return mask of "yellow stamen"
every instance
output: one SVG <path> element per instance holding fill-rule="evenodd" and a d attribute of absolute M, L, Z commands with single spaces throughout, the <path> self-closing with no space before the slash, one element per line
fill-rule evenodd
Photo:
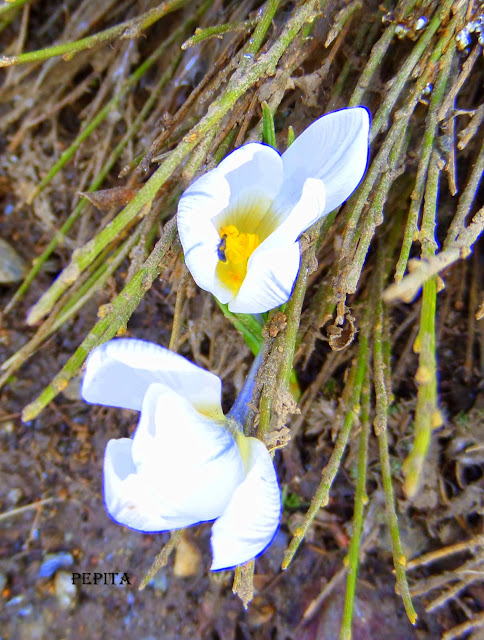
<path fill-rule="evenodd" d="M 241 233 L 235 225 L 228 225 L 220 228 L 220 242 L 218 246 L 218 253 L 219 261 L 217 267 L 217 274 L 221 281 L 231 290 L 236 294 L 246 276 L 248 259 L 260 244 L 258 235 L 249 233 Z"/>

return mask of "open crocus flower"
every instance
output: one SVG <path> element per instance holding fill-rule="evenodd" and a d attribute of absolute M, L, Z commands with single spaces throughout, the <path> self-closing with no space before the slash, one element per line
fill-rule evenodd
<path fill-rule="evenodd" d="M 300 260 L 298 237 L 315 222 L 342 204 L 356 188 L 364 173 L 367 165 L 369 139 L 369 113 L 364 107 L 354 107 L 324 115 L 305 130 L 282 156 L 273 148 L 259 143 L 249 143 L 237 149 L 224 159 L 218 167 L 199 178 L 182 194 L 178 209 L 178 228 L 187 266 L 197 284 L 214 295 L 233 312 L 262 313 L 289 300 L 299 268 Z"/>
<path fill-rule="evenodd" d="M 111 439 L 106 446 L 104 465 L 104 495 L 107 511 L 116 522 L 140 531 L 153 532 L 176 529 L 215 519 L 211 539 L 213 557 L 212 570 L 232 567 L 254 558 L 270 544 L 279 525 L 281 510 L 280 490 L 272 460 L 264 444 L 256 438 L 246 437 L 242 430 L 251 396 L 255 372 L 253 367 L 242 392 L 229 415 L 224 417 L 221 407 L 221 382 L 219 378 L 163 347 L 137 339 L 117 339 L 108 342 L 92 351 L 87 360 L 81 392 L 87 402 L 141 411 L 137 428 L 132 438 Z"/>

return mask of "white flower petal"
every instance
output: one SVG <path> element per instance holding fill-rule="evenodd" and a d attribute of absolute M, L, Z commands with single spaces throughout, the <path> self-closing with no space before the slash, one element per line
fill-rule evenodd
<path fill-rule="evenodd" d="M 134 339 L 116 339 L 107 342 L 92 351 L 87 360 L 81 390 L 81 394 L 85 401 L 99 404 L 140 410 L 145 395 L 150 385 L 159 382 L 180 393 L 195 406 L 216 417 L 223 416 L 221 408 L 221 382 L 218 377 L 193 364 L 183 357 L 163 347 L 146 341 Z"/>
<path fill-rule="evenodd" d="M 283 167 L 280 155 L 272 148 L 257 142 L 242 146 L 233 152 L 222 161 L 218 167 L 199 178 L 185 191 L 179 202 L 177 223 L 180 238 L 184 252 L 186 264 L 198 286 L 214 294 L 222 303 L 226 303 L 233 297 L 233 293 L 216 278 L 216 269 L 218 261 L 217 248 L 220 241 L 219 231 L 225 224 L 235 224 L 243 227 L 247 212 L 256 211 L 259 218 L 256 222 L 264 230 L 263 217 L 281 186 L 283 175 Z"/>
<path fill-rule="evenodd" d="M 209 172 L 199 178 L 184 192 L 179 202 L 178 209 L 177 222 L 180 240 L 183 248 L 186 264 L 198 286 L 205 290 L 212 291 L 215 277 L 215 269 L 218 261 L 217 248 L 220 238 L 218 231 L 211 220 L 227 208 L 230 198 L 230 187 L 223 174 L 216 169 Z"/>
<path fill-rule="evenodd" d="M 263 552 L 273 539 L 279 525 L 281 513 L 281 494 L 274 466 L 265 445 L 255 438 L 247 438 L 245 444 L 248 449 L 247 475 L 235 492 L 223 515 L 217 519 L 212 528 L 211 542 L 213 558 L 211 569 L 218 570 L 232 567 L 248 561 Z"/>
<path fill-rule="evenodd" d="M 273 308 L 287 301 L 291 295 L 295 280 L 299 269 L 300 259 L 300 250 L 297 241 L 290 244 L 283 242 L 278 246 L 270 246 L 265 243 L 259 246 L 249 259 L 247 274 L 236 296 L 229 304 L 230 311 L 238 313 L 261 313 Z"/>
<path fill-rule="evenodd" d="M 283 179 L 283 164 L 280 154 L 272 147 L 259 143 L 249 143 L 237 149 L 228 155 L 219 165 L 215 171 L 223 175 L 230 188 L 230 207 L 235 206 L 240 202 L 261 198 L 265 200 L 272 201 L 280 190 Z"/>
<path fill-rule="evenodd" d="M 159 496 L 152 492 L 150 488 L 136 472 L 131 453 L 132 445 L 132 439 L 123 438 L 118 440 L 110 440 L 106 448 L 104 462 L 104 498 L 106 509 L 111 517 L 118 523 L 136 530 L 150 532 L 167 530 L 184 526 L 183 521 L 176 518 L 165 518 L 167 511 L 160 502 Z"/>
<path fill-rule="evenodd" d="M 187 267 L 196 283 L 200 288 L 213 294 L 221 303 L 225 304 L 232 299 L 233 294 L 216 276 L 216 269 L 218 262 L 217 247 L 221 239 L 217 232 L 214 237 L 209 241 L 205 241 L 201 240 L 199 244 L 193 247 L 189 252 L 185 254 L 185 262 Z M 200 233 L 199 238 L 203 237 Z"/>
<path fill-rule="evenodd" d="M 266 239 L 260 249 L 276 246 L 286 245 L 297 240 L 300 235 L 322 217 L 325 211 L 326 205 L 326 192 L 324 183 L 321 180 L 313 178 L 307 178 L 303 185 L 299 200 L 294 205 L 290 213 L 274 232 Z"/>
<path fill-rule="evenodd" d="M 243 478 L 243 466 L 238 447 L 233 437 L 225 428 L 225 421 L 217 422 L 199 413 L 186 399 L 161 384 L 154 384 L 149 387 L 143 403 L 140 420 L 133 438 L 132 457 L 136 472 L 153 494 L 158 496 L 165 517 L 176 518 L 184 522 L 183 526 L 216 518 L 223 512 L 232 494 Z"/>
<path fill-rule="evenodd" d="M 277 208 L 283 210 L 291 209 L 299 199 L 304 184 L 307 178 L 316 178 L 323 181 L 326 189 L 326 204 L 322 215 L 325 215 L 336 208 L 345 201 L 358 185 L 366 169 L 368 158 L 370 120 L 368 111 L 362 107 L 344 109 L 324 115 L 305 130 L 286 151 L 282 156 L 284 167 L 284 181 L 282 189 L 277 199 Z"/>

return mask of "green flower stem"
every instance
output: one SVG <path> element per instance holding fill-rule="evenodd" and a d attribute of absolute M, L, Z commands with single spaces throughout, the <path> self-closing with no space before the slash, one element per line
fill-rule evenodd
<path fill-rule="evenodd" d="M 231 22 L 204 28 L 197 28 L 193 36 L 192 36 L 181 45 L 181 49 L 185 50 L 198 44 L 210 38 L 217 37 L 219 38 L 225 34 L 231 32 L 248 32 L 257 25 L 259 19 L 247 20 L 243 22 Z"/>
<path fill-rule="evenodd" d="M 384 368 L 384 352 L 382 344 L 382 336 L 384 320 L 383 305 L 380 294 L 379 295 L 374 326 L 374 381 L 376 401 L 376 413 L 374 421 L 374 429 L 378 439 L 382 478 L 385 500 L 386 515 L 391 536 L 392 544 L 394 565 L 396 576 L 398 592 L 402 598 L 407 615 L 411 623 L 415 624 L 417 617 L 410 595 L 405 569 L 406 560 L 402 550 L 397 516 L 395 510 L 393 489 L 388 448 L 387 431 L 388 400 Z"/>
<path fill-rule="evenodd" d="M 259 407 L 259 422 L 257 430 L 258 437 L 261 439 L 270 432 L 272 411 L 271 413 L 273 395 L 275 388 L 275 382 L 276 384 L 275 376 L 270 376 L 269 381 L 266 374 L 263 389 L 261 395 Z"/>
<path fill-rule="evenodd" d="M 231 78 L 225 92 L 213 102 L 207 113 L 198 124 L 183 139 L 126 207 L 94 238 L 73 254 L 71 262 L 63 271 L 47 292 L 41 298 L 31 310 L 27 320 L 28 324 L 34 324 L 47 314 L 55 302 L 80 274 L 96 257 L 135 217 L 146 204 L 152 201 L 161 187 L 172 174 L 189 152 L 196 146 L 209 130 L 213 128 L 235 104 L 239 98 L 263 76 L 274 75 L 277 62 L 305 23 L 312 18 L 315 11 L 315 2 L 307 2 L 296 10 L 278 39 L 266 54 L 261 55 L 257 61 L 245 59 Z"/>
<path fill-rule="evenodd" d="M 419 353 L 419 364 L 415 378 L 418 388 L 414 438 L 412 449 L 402 468 L 405 476 L 404 490 L 408 497 L 413 497 L 418 490 L 424 463 L 430 445 L 432 430 L 442 425 L 442 416 L 437 407 L 437 373 L 435 323 L 437 287 L 436 276 L 424 282 L 419 332 L 414 345 L 414 351 Z M 437 246 L 435 239 L 437 204 L 440 170 L 440 159 L 435 149 L 431 156 L 427 182 L 420 239 L 423 259 L 433 257 Z"/>
<path fill-rule="evenodd" d="M 130 317 L 139 304 L 142 298 L 162 270 L 163 266 L 163 261 L 176 236 L 176 219 L 171 219 L 165 227 L 163 236 L 158 242 L 150 255 L 141 268 L 126 285 L 112 303 L 112 311 L 99 320 L 59 373 L 55 377 L 46 389 L 31 403 L 25 407 L 22 413 L 22 419 L 27 422 L 35 418 L 59 392 L 65 389 L 70 380 L 79 370 L 91 350 L 115 336 L 118 332 L 124 330 Z"/>
<path fill-rule="evenodd" d="M 390 322 L 388 318 L 388 314 L 386 314 L 382 334 L 382 346 L 383 368 L 388 405 L 390 406 L 394 401 L 395 397 L 392 390 L 392 371 L 391 367 L 392 359 L 392 338 L 390 328 Z M 399 234 L 397 229 L 394 229 L 392 235 L 399 238 Z M 389 239 L 388 245 L 393 247 L 392 240 L 391 236 Z M 384 298 L 380 287 L 380 294 L 384 302 Z"/>
<path fill-rule="evenodd" d="M 363 521 L 364 509 L 369 500 L 366 491 L 366 478 L 368 458 L 368 443 L 370 431 L 370 389 L 369 370 L 367 366 L 361 393 L 361 406 L 360 419 L 361 429 L 359 439 L 357 475 L 357 481 L 354 502 L 354 508 L 351 539 L 346 560 L 347 568 L 346 589 L 342 623 L 340 630 L 339 640 L 352 640 L 352 623 L 356 588 Z"/>
<path fill-rule="evenodd" d="M 268 145 L 272 147 L 277 150 L 277 147 L 274 122 L 272 111 L 266 101 L 261 102 L 262 109 L 263 131 L 263 141 Z"/>
<path fill-rule="evenodd" d="M 259 21 L 255 30 L 245 51 L 245 55 L 255 57 L 259 50 L 266 34 L 271 24 L 281 0 L 267 0 L 263 14 Z M 311 18 L 313 12 L 311 11 L 309 15 Z M 312 2 L 307 3 L 314 6 Z"/>
<path fill-rule="evenodd" d="M 263 340 L 261 332 L 261 327 L 257 321 L 253 316 L 246 314 L 238 314 L 230 312 L 227 304 L 223 304 L 216 299 L 218 305 L 224 315 L 243 336 L 246 343 L 255 357 L 259 351 Z"/>
<path fill-rule="evenodd" d="M 397 283 L 402 278 L 407 266 L 411 248 L 417 233 L 417 229 L 431 154 L 434 145 L 438 124 L 438 112 L 445 96 L 445 92 L 455 53 L 455 42 L 451 41 L 447 50 L 440 59 L 440 66 L 435 85 L 431 95 L 430 103 L 426 121 L 426 126 L 422 142 L 415 186 L 411 196 L 411 204 L 407 220 L 402 247 L 395 271 L 395 279 Z"/>
<path fill-rule="evenodd" d="M 368 336 L 369 324 L 367 320 L 363 325 L 359 339 L 358 352 L 356 360 L 351 368 L 343 396 L 343 402 L 346 409 L 341 427 L 338 434 L 330 460 L 322 472 L 322 479 L 311 501 L 309 509 L 304 518 L 303 522 L 296 530 L 287 550 L 285 551 L 282 569 L 287 569 L 307 531 L 320 509 L 328 504 L 330 490 L 341 464 L 351 429 L 360 410 L 360 397 L 369 354 L 368 343 Z"/>
<path fill-rule="evenodd" d="M 0 68 L 9 66 L 41 61 L 62 55 L 67 59 L 79 52 L 113 40 L 118 37 L 127 38 L 134 38 L 139 37 L 141 33 L 163 17 L 187 4 L 189 0 L 167 0 L 144 14 L 131 20 L 119 24 L 93 35 L 77 40 L 14 56 L 0 56 Z"/>

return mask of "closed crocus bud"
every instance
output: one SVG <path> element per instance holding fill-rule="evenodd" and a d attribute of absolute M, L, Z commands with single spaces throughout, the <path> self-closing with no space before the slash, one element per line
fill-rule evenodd
<path fill-rule="evenodd" d="M 301 134 L 282 156 L 274 148 L 258 143 L 250 143 L 235 150 L 222 161 L 219 166 L 196 180 L 182 195 L 178 208 L 178 228 L 187 266 L 197 284 L 203 289 L 209 291 L 222 303 L 228 303 L 229 311 L 244 313 L 261 313 L 286 302 L 291 295 L 300 264 L 299 236 L 313 224 L 343 203 L 356 188 L 365 172 L 368 160 L 370 119 L 368 111 L 362 107 L 354 107 L 327 114 L 318 119 Z"/>
<path fill-rule="evenodd" d="M 145 341 L 132 339 L 117 339 L 108 342 L 94 350 L 88 357 L 81 392 L 87 402 L 141 411 L 134 437 L 110 440 L 106 448 L 104 464 L 104 498 L 108 513 L 118 523 L 140 531 L 153 532 L 177 529 L 205 521 L 216 520 L 212 530 L 213 570 L 229 568 L 245 562 L 262 553 L 272 540 L 279 525 L 281 510 L 281 496 L 276 474 L 270 455 L 262 441 L 244 436 L 242 428 L 247 412 L 245 398 L 250 399 L 255 370 L 251 374 L 232 415 L 224 416 L 221 407 L 221 382 L 219 378 L 165 348 Z"/>

